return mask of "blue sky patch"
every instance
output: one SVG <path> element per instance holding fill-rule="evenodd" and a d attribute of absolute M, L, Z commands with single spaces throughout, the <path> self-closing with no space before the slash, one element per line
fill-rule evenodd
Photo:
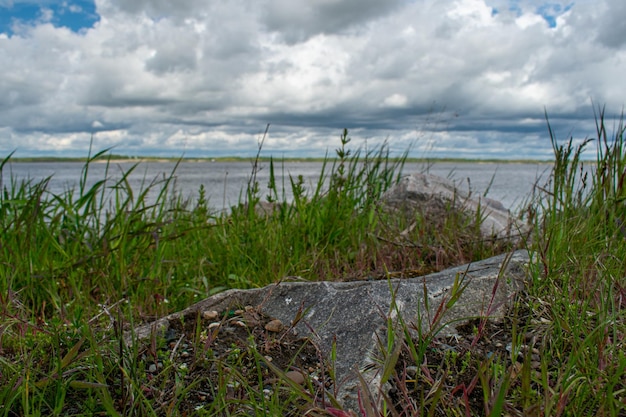
<path fill-rule="evenodd" d="M 538 14 L 545 20 L 549 27 L 554 28 L 557 26 L 557 21 L 558 17 L 567 12 L 574 6 L 574 2 L 564 5 L 562 1 L 558 2 L 552 1 L 548 1 L 544 2 L 532 2 L 530 3 L 542 3 L 534 7 L 534 13 Z M 510 0 L 507 5 L 508 11 L 519 17 L 525 12 L 525 8 L 520 0 Z M 496 7 L 492 7 L 492 16 L 499 14 L 500 10 Z"/>
<path fill-rule="evenodd" d="M 566 6 L 563 6 L 557 3 L 547 3 L 542 5 L 537 8 L 536 12 L 543 17 L 551 28 L 557 27 L 556 19 L 561 15 L 565 13 L 570 10 L 573 5 L 574 4 L 570 4 Z"/>
<path fill-rule="evenodd" d="M 49 23 L 57 27 L 65 27 L 75 32 L 78 32 L 84 29 L 92 28 L 100 18 L 96 11 L 95 1 L 88 0 L 48 1 L 44 0 L 40 1 L 0 0 L 0 33 L 4 33 L 9 35 L 13 35 L 15 31 L 15 25 L 22 25 L 33 26 L 44 23 Z"/>

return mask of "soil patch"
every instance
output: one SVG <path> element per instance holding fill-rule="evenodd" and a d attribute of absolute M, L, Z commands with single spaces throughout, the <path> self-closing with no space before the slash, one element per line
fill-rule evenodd
<path fill-rule="evenodd" d="M 239 309 L 190 313 L 182 317 L 170 321 L 169 328 L 164 337 L 154 336 L 140 352 L 138 360 L 145 365 L 145 380 L 142 389 L 158 415 L 169 415 L 174 408 L 183 415 L 195 415 L 203 410 L 211 413 L 222 407 L 224 414 L 243 411 L 247 403 L 259 403 L 259 398 L 277 395 L 287 404 L 287 415 L 302 415 L 301 407 L 307 407 L 306 401 L 292 393 L 298 391 L 313 402 L 324 399 L 324 392 L 332 386 L 324 360 L 317 346 L 308 338 L 299 337 L 293 328 L 261 313 L 259 309 L 248 305 Z M 116 401 L 123 410 L 125 398 L 122 394 Z"/>

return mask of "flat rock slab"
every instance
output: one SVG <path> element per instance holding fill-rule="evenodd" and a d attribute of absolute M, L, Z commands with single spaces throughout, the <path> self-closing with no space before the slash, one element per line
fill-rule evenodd
<path fill-rule="evenodd" d="M 136 329 L 134 336 L 141 339 L 146 338 L 156 329 L 165 331 L 172 320 L 190 313 L 215 310 L 220 311 L 234 307 L 257 306 L 266 314 L 289 324 L 300 314 L 301 318 L 294 327 L 298 334 L 312 338 L 327 354 L 335 341 L 337 357 L 335 367 L 339 389 L 339 399 L 346 408 L 357 409 L 357 395 L 359 388 L 357 370 L 364 376 L 372 388 L 376 389 L 377 372 L 364 371 L 377 354 L 377 332 L 387 329 L 388 319 L 401 315 L 405 323 L 415 323 L 419 316 L 426 327 L 439 306 L 449 300 L 455 281 L 467 285 L 459 299 L 445 314 L 441 323 L 450 323 L 440 331 L 448 334 L 456 332 L 454 326 L 463 323 L 464 319 L 489 316 L 495 318 L 501 317 L 514 295 L 522 286 L 527 275 L 525 266 L 529 259 L 527 251 L 520 250 L 511 254 L 503 255 L 421 277 L 373 281 L 339 282 L 282 282 L 259 289 L 226 291 L 199 302 L 185 310 Z"/>

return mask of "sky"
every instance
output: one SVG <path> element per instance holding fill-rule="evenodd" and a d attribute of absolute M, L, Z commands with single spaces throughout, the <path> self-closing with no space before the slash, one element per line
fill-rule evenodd
<path fill-rule="evenodd" d="M 622 113 L 626 99 L 626 2 L 622 0 L 257 0 L 66 0 L 0 0 L 0 157 L 15 151 L 15 156 L 86 156 L 89 148 L 127 155 L 210 157 L 254 155 L 268 123 L 270 128 L 262 146 L 264 156 L 321 156 L 338 148 L 341 131 L 348 128 L 353 148 L 374 149 L 386 141 L 393 153 L 410 149 L 413 157 L 551 159 L 552 151 L 545 118 L 546 111 L 558 139 L 580 141 L 595 134 L 594 112 L 604 105 L 610 124 Z"/>

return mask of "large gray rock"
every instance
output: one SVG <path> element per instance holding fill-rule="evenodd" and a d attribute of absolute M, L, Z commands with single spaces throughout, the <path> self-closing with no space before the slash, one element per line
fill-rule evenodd
<path fill-rule="evenodd" d="M 337 381 L 341 381 L 338 399 L 348 408 L 357 409 L 357 393 L 360 388 L 356 371 L 360 372 L 370 385 L 371 392 L 376 392 L 379 375 L 371 366 L 377 351 L 377 332 L 387 329 L 388 318 L 396 319 L 399 313 L 406 323 L 415 323 L 418 317 L 433 317 L 439 305 L 449 300 L 453 286 L 460 279 L 467 285 L 461 296 L 451 309 L 446 312 L 441 323 L 450 323 L 440 331 L 447 333 L 455 333 L 454 325 L 465 319 L 488 316 L 497 317 L 501 315 L 526 276 L 525 265 L 529 260 L 527 251 L 519 251 L 496 257 L 422 277 L 374 281 L 336 282 L 283 282 L 254 290 L 229 290 L 206 299 L 182 311 L 135 330 L 135 337 L 147 338 L 155 328 L 165 331 L 171 320 L 193 312 L 211 310 L 222 311 L 231 307 L 248 305 L 257 306 L 266 314 L 279 319 L 284 323 L 290 323 L 304 306 L 305 315 L 294 328 L 301 335 L 313 338 L 327 354 L 336 340 L 337 361 L 336 365 Z M 425 310 L 427 304 L 431 311 Z"/>
<path fill-rule="evenodd" d="M 382 199 L 384 205 L 393 209 L 411 213 L 418 211 L 426 218 L 434 218 L 443 216 L 451 208 L 465 213 L 472 218 L 476 218 L 477 213 L 482 220 L 480 227 L 482 235 L 486 238 L 500 238 L 516 240 L 528 231 L 528 226 L 517 220 L 508 212 L 500 202 L 481 196 L 475 196 L 459 187 L 452 180 L 428 174 L 417 173 L 405 177 L 395 186 L 386 192 Z"/>

